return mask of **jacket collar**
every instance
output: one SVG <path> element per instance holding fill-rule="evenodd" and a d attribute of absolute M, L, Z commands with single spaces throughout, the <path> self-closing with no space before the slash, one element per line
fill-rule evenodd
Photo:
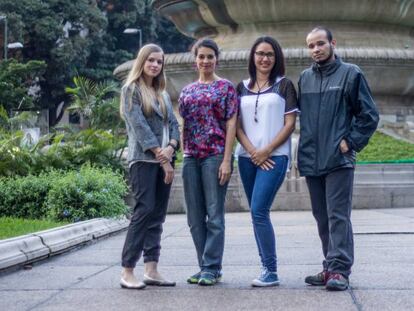
<path fill-rule="evenodd" d="M 320 73 L 325 76 L 328 76 L 334 73 L 339 67 L 342 63 L 342 61 L 339 56 L 338 57 L 335 53 L 335 59 L 333 62 L 322 65 L 315 63 L 312 64 L 312 70 Z"/>
<path fill-rule="evenodd" d="M 153 103 L 152 101 L 152 106 L 156 114 L 162 118 L 164 117 L 161 110 L 157 99 L 154 99 Z"/>

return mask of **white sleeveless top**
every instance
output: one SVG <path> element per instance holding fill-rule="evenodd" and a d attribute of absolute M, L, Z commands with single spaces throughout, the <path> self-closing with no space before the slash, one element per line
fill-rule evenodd
<path fill-rule="evenodd" d="M 239 86 L 238 91 L 241 89 L 240 95 L 239 117 L 243 130 L 252 144 L 258 149 L 265 147 L 274 139 L 284 126 L 284 118 L 285 114 L 298 112 L 296 93 L 292 82 L 284 77 L 278 77 L 275 84 L 261 91 L 259 97 L 257 92 L 253 92 L 248 89 L 249 79 L 242 82 L 244 86 Z M 291 139 L 289 137 L 286 141 L 272 152 L 270 156 L 284 155 L 288 156 L 290 162 Z M 248 153 L 239 142 L 235 151 L 237 156 L 250 157 Z M 257 117 L 258 123 L 254 119 L 256 101 L 258 97 Z M 287 80 L 282 82 L 283 79 Z"/>

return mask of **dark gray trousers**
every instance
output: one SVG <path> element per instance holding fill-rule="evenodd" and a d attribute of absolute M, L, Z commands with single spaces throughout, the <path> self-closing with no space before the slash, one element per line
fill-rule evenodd
<path fill-rule="evenodd" d="M 307 176 L 306 180 L 310 194 L 313 215 L 316 220 L 319 234 L 322 244 L 322 248 L 325 259 L 323 263 L 324 270 L 337 273 L 340 273 L 346 277 L 349 277 L 354 259 L 354 251 L 353 234 L 351 221 L 352 197 L 354 173 L 354 169 L 350 168 L 339 169 L 322 176 Z"/>
<path fill-rule="evenodd" d="M 130 180 L 131 188 L 135 201 L 133 212 L 122 253 L 122 266 L 126 268 L 134 268 L 142 253 L 144 258 L 144 262 L 148 262 L 153 261 L 158 262 L 161 248 L 160 244 L 161 234 L 163 230 L 162 225 L 164 223 L 167 211 L 168 202 L 171 186 L 164 183 L 164 172 L 158 163 L 136 162 L 130 169 Z"/>

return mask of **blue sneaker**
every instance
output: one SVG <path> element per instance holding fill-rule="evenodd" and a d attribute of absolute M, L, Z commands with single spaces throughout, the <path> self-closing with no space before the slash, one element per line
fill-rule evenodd
<path fill-rule="evenodd" d="M 277 273 L 269 271 L 267 268 L 262 268 L 262 271 L 260 276 L 252 281 L 252 286 L 257 287 L 261 287 L 278 286 L 280 283 Z"/>

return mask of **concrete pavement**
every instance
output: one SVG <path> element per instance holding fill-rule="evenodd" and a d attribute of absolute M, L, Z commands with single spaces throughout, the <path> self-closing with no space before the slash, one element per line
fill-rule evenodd
<path fill-rule="evenodd" d="M 78 249 L 35 264 L 32 269 L 0 274 L 0 310 L 206 310 L 393 310 L 414 310 L 414 208 L 397 209 L 354 210 L 352 215 L 355 238 L 355 263 L 351 277 L 351 288 L 344 292 L 327 292 L 323 288 L 306 286 L 303 281 L 305 274 L 320 272 L 322 257 L 315 224 L 310 211 L 272 212 L 272 218 L 277 235 L 278 267 L 281 283 L 279 287 L 264 289 L 252 288 L 249 283 L 259 272 L 259 260 L 248 213 L 230 213 L 226 215 L 226 242 L 223 267 L 223 282 L 216 286 L 209 288 L 186 284 L 186 278 L 197 271 L 195 252 L 184 215 L 168 215 L 163 236 L 160 270 L 166 276 L 178 282 L 175 288 L 148 287 L 142 291 L 124 290 L 119 287 L 120 256 L 125 236 L 124 232 Z M 137 267 L 137 275 L 142 276 L 142 262 Z"/>

